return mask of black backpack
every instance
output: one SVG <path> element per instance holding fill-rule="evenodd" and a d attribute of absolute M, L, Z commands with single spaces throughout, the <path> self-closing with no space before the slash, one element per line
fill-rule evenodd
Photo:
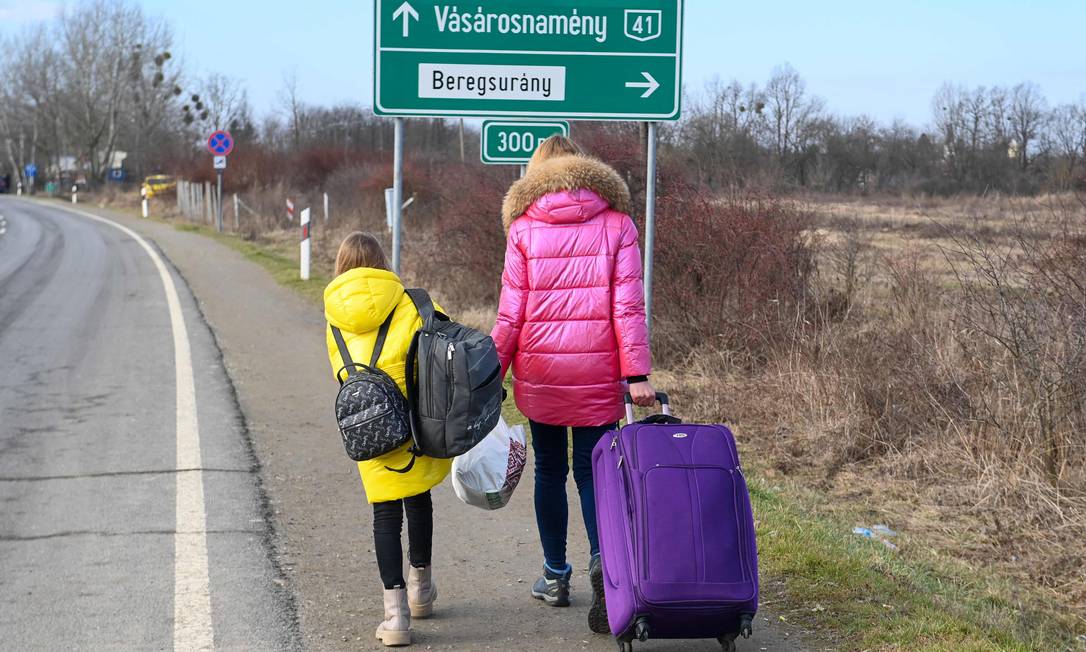
<path fill-rule="evenodd" d="M 394 310 L 380 327 L 369 365 L 354 363 L 339 328 L 330 326 L 344 365 L 336 374 L 341 386 L 336 399 L 336 417 L 347 454 L 353 461 L 365 461 L 395 450 L 411 438 L 407 401 L 395 381 L 385 372 L 376 366 L 393 318 Z M 344 370 L 348 373 L 346 380 L 340 378 Z"/>
<path fill-rule="evenodd" d="M 419 288 L 407 291 L 424 324 L 415 334 L 408 353 L 406 374 L 411 428 L 415 453 L 437 458 L 451 458 L 467 452 L 490 433 L 497 424 L 501 411 L 502 397 L 501 368 L 495 344 L 489 336 L 455 322 L 436 310 L 428 294 Z"/>

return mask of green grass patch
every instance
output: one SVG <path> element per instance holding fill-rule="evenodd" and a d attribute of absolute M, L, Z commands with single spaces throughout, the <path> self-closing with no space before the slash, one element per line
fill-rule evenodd
<path fill-rule="evenodd" d="M 298 261 L 281 254 L 259 243 L 247 240 L 235 234 L 229 233 L 221 233 L 208 226 L 183 222 L 170 222 L 177 231 L 194 232 L 211 238 L 240 253 L 247 259 L 258 264 L 269 272 L 278 283 L 295 291 L 310 300 L 319 303 L 323 303 L 323 291 L 331 279 L 314 273 L 308 281 L 300 280 Z"/>
<path fill-rule="evenodd" d="M 813 515 L 801 497 L 782 495 L 756 477 L 749 480 L 757 523 L 761 573 L 764 578 L 779 578 L 785 581 L 786 614 L 825 637 L 838 649 L 857 650 L 994 651 L 1073 650 L 1072 624 L 1055 616 L 1011 601 L 1015 587 L 978 571 L 888 549 L 881 543 L 852 535 L 850 524 Z"/>

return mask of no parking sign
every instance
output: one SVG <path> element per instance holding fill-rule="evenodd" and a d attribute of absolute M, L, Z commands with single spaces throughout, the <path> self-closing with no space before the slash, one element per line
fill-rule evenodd
<path fill-rule="evenodd" d="M 210 135 L 207 142 L 207 150 L 214 156 L 226 156 L 230 154 L 234 146 L 234 142 L 232 136 L 227 132 L 223 130 L 217 130 Z"/>

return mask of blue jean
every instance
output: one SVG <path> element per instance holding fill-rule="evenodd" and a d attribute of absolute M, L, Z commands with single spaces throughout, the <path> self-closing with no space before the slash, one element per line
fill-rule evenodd
<path fill-rule="evenodd" d="M 546 565 L 558 573 L 567 568 L 566 553 L 568 521 L 568 506 L 566 490 L 566 480 L 569 472 L 568 427 L 542 424 L 530 421 L 535 462 L 535 513 Z M 572 427 L 573 448 L 572 457 L 574 478 L 578 489 L 582 513 L 592 556 L 599 553 L 591 459 L 593 449 L 604 433 L 615 428 L 615 424 L 594 427 Z"/>

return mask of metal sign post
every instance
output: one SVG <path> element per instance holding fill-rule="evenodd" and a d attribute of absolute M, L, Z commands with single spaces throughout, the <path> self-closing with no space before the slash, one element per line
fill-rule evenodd
<path fill-rule="evenodd" d="M 223 174 L 227 164 L 227 157 L 232 151 L 234 147 L 234 140 L 228 132 L 221 130 L 217 130 L 208 137 L 207 148 L 213 157 L 213 166 L 216 171 L 217 180 L 216 195 L 213 202 L 214 206 L 216 223 L 218 232 L 223 232 L 222 196 Z"/>
<path fill-rule="evenodd" d="M 29 163 L 24 168 L 24 174 L 28 183 L 28 194 L 34 194 L 34 187 L 38 169 L 35 163 Z"/>
<path fill-rule="evenodd" d="M 557 134 L 569 136 L 569 123 L 564 121 L 531 122 L 523 121 L 505 121 L 487 120 L 482 123 L 480 153 L 482 162 L 486 164 L 524 164 L 528 163 L 538 144 L 550 136 Z"/>
<path fill-rule="evenodd" d="M 394 171 L 392 201 L 392 270 L 395 274 L 400 275 L 401 239 L 402 222 L 403 164 L 404 119 L 397 117 L 394 123 Z"/>
<path fill-rule="evenodd" d="M 683 0 L 635 0 L 586 3 L 581 0 L 491 0 L 486 3 L 456 7 L 442 0 L 375 0 L 375 112 L 382 115 L 454 116 L 510 116 L 616 120 L 676 120 L 680 111 Z"/>
<path fill-rule="evenodd" d="M 646 195 L 646 210 L 644 266 L 643 272 L 646 316 L 646 324 L 651 342 L 653 275 L 655 228 L 656 165 L 656 122 L 647 122 L 647 158 Z"/>
<path fill-rule="evenodd" d="M 140 189 L 141 201 L 141 215 L 144 219 L 149 217 L 149 211 L 147 193 L 147 186 L 143 185 Z"/>
<path fill-rule="evenodd" d="M 223 232 L 223 212 L 222 199 L 223 177 L 224 171 L 227 166 L 227 156 L 215 156 L 213 162 L 217 175 L 216 213 L 217 219 L 217 231 Z"/>

